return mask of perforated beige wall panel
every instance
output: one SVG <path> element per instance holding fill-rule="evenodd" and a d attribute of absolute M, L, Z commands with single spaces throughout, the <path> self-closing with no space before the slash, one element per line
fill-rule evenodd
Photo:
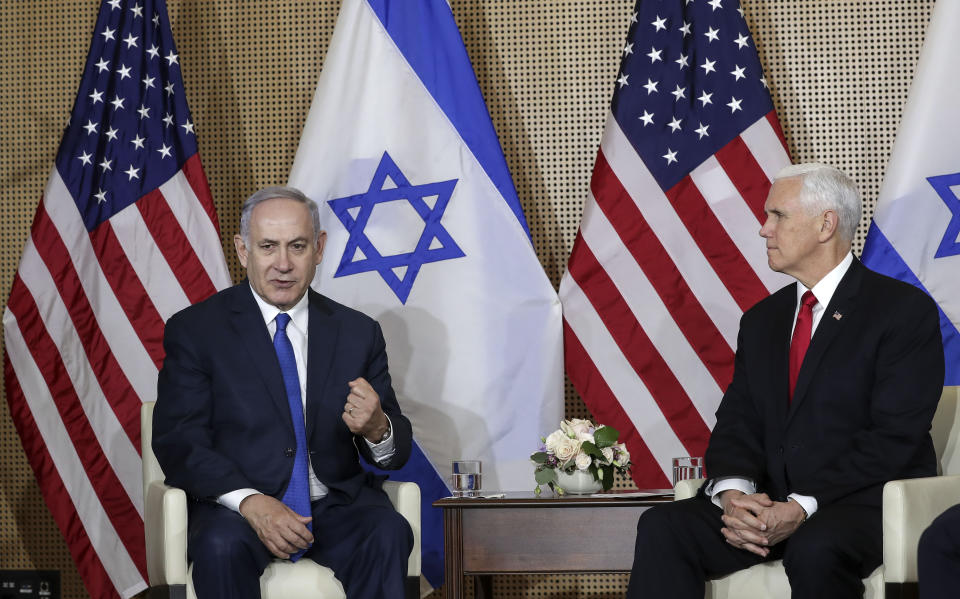
<path fill-rule="evenodd" d="M 627 0 L 454 1 L 452 5 L 525 210 L 539 257 L 555 286 L 560 280 L 576 232 L 633 4 Z M 203 161 L 219 213 L 225 247 L 231 248 L 239 202 L 258 187 L 285 182 L 338 10 L 339 1 L 289 1 L 167 0 Z M 856 245 L 858 251 L 879 189 L 933 0 L 744 0 L 746 16 L 773 89 L 774 99 L 794 160 L 832 162 L 853 176 L 863 188 L 866 210 Z M 0 293 L 5 301 L 78 84 L 97 10 L 95 0 L 5 0 L 0 7 L 0 177 Z M 41 498 L 7 410 L 0 415 L 0 568 L 60 569 L 63 573 L 63 597 L 87 596 L 63 542 Z M 576 576 L 497 577 L 494 588 L 496 597 L 622 597 L 626 575 Z M 568 416 L 588 414 L 579 398 L 567 388 Z M 234 276 L 239 276 L 239 266 L 230 249 L 227 256 Z"/>

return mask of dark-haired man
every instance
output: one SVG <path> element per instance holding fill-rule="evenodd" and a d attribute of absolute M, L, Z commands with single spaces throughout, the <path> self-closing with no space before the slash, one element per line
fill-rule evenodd
<path fill-rule="evenodd" d="M 166 325 L 164 340 L 166 356 L 160 373 L 154 419 L 153 448 L 170 484 L 184 489 L 192 499 L 189 508 L 188 555 L 193 564 L 193 583 L 198 597 L 259 598 L 259 576 L 272 558 L 308 558 L 332 568 L 350 597 L 395 599 L 402 596 L 407 562 L 413 541 L 412 532 L 380 487 L 381 479 L 362 470 L 358 457 L 384 468 L 400 468 L 410 456 L 412 438 L 411 425 L 401 413 L 391 386 L 383 337 L 378 323 L 313 291 L 309 286 L 322 256 L 325 239 L 315 203 L 293 188 L 266 188 L 245 201 L 235 246 L 248 279 L 174 315 Z"/>

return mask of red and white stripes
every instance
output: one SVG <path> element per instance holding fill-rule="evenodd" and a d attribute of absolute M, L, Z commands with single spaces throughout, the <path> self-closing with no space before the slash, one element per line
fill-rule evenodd
<path fill-rule="evenodd" d="M 13 417 L 42 491 L 92 596 L 133 595 L 146 588 L 139 419 L 140 403 L 155 399 L 157 374 L 162 363 L 163 323 L 170 315 L 230 284 L 213 205 L 199 159 L 195 154 L 171 180 L 89 233 L 57 169 L 53 170 L 32 227 L 3 318 L 6 344 L 5 371 L 7 395 Z"/>
<path fill-rule="evenodd" d="M 564 308 L 566 369 L 596 419 L 619 429 L 633 456 L 635 484 L 649 489 L 669 486 L 670 458 L 685 455 L 703 455 L 715 419 L 714 412 L 731 377 L 739 317 L 750 306 L 791 280 L 767 268 L 763 240 L 757 235 L 763 218 L 763 206 L 773 175 L 790 161 L 774 114 L 763 117 L 666 192 L 659 187 L 611 114 L 607 120 L 579 232 L 559 291 Z"/>

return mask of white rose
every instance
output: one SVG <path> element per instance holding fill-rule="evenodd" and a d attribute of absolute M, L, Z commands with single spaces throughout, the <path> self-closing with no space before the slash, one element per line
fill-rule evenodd
<path fill-rule="evenodd" d="M 591 421 L 582 419 L 573 419 L 569 422 L 574 435 L 581 440 L 588 435 L 592 438 L 594 427 Z"/>
<path fill-rule="evenodd" d="M 547 451 L 555 455 L 557 446 L 561 439 L 567 438 L 566 437 L 563 432 L 558 430 L 559 431 L 555 431 L 548 436 L 545 441 L 545 447 Z"/>
<path fill-rule="evenodd" d="M 572 438 L 576 436 L 573 430 L 571 421 L 563 420 L 560 424 L 560 430 L 566 435 Z"/>
<path fill-rule="evenodd" d="M 561 466 L 564 466 L 579 453 L 580 443 L 575 440 L 565 436 L 563 436 L 559 441 L 554 451 L 554 454 L 557 458 Z"/>
<path fill-rule="evenodd" d="M 581 452 L 576 455 L 575 460 L 576 466 L 578 470 L 587 470 L 591 463 L 591 456 L 585 453 Z"/>
<path fill-rule="evenodd" d="M 600 450 L 603 455 L 606 463 L 609 464 L 613 462 L 614 454 L 612 447 L 606 447 Z"/>
<path fill-rule="evenodd" d="M 619 465 L 626 464 L 630 462 L 631 457 L 629 452 L 623 442 L 615 445 L 619 453 L 618 460 Z"/>

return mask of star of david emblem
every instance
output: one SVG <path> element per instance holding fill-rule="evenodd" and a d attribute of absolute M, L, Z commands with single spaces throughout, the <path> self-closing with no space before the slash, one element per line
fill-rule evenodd
<path fill-rule="evenodd" d="M 960 185 L 960 172 L 959 173 L 928 177 L 927 180 L 947 206 L 953 216 L 948 224 L 944 235 L 935 254 L 936 258 L 960 255 L 960 242 L 958 238 L 960 234 L 960 200 L 950 187 Z"/>
<path fill-rule="evenodd" d="M 344 252 L 334 276 L 338 277 L 373 271 L 377 272 L 402 303 L 406 303 L 419 271 L 424 264 L 466 256 L 440 222 L 458 180 L 454 179 L 419 185 L 411 184 L 388 153 L 384 153 L 366 192 L 327 201 L 330 207 L 349 233 Z M 413 251 L 384 255 L 377 249 L 365 231 L 375 207 L 390 202 L 408 202 L 423 221 L 424 227 Z M 434 199 L 432 207 L 426 199 Z"/>

